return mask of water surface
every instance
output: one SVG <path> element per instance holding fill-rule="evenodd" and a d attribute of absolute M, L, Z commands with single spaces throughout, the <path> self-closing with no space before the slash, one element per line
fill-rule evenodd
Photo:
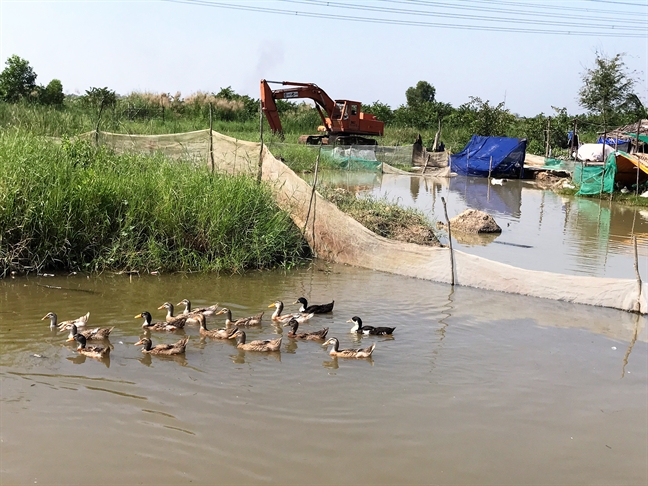
<path fill-rule="evenodd" d="M 309 268 L 232 276 L 189 275 L 23 278 L 0 281 L 0 483 L 9 484 L 577 484 L 645 484 L 648 479 L 648 373 L 647 318 L 617 311 L 449 286 L 361 269 L 318 262 Z M 317 316 L 303 330 L 329 327 L 344 347 L 377 345 L 373 360 L 333 359 L 319 343 L 284 340 L 281 352 L 267 354 L 238 351 L 231 342 L 201 340 L 195 328 L 185 330 L 191 336 L 185 358 L 144 357 L 133 344 L 139 339 L 141 320 L 132 317 L 146 309 L 162 319 L 161 303 L 189 298 L 195 305 L 219 303 L 232 309 L 235 318 L 263 311 L 278 298 L 288 307 L 300 295 L 317 304 L 336 299 L 333 314 Z M 81 357 L 40 319 L 51 310 L 65 320 L 89 312 L 91 326 L 117 326 L 109 342 L 114 346 L 109 362 Z M 358 314 L 366 324 L 397 326 L 393 338 L 351 336 L 347 320 Z M 262 327 L 248 331 L 249 339 L 275 336 L 282 331 L 267 321 Z M 154 343 L 176 341 L 180 335 L 153 333 Z M 207 320 L 210 327 L 223 325 L 219 318 Z"/>

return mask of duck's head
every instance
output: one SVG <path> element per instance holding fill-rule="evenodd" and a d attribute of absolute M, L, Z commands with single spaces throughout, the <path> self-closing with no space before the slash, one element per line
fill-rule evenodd
<path fill-rule="evenodd" d="M 143 318 L 145 321 L 142 327 L 149 327 L 151 324 L 152 318 L 151 314 L 147 311 L 143 311 L 143 312 L 133 317 L 136 318 Z"/>
<path fill-rule="evenodd" d="M 333 344 L 336 348 L 339 344 L 338 338 L 332 337 L 327 340 L 327 341 L 323 343 L 324 348 L 325 347 L 332 344 L 332 346 Z"/>
<path fill-rule="evenodd" d="M 191 306 L 191 302 L 187 299 L 183 299 L 182 301 L 176 304 L 176 306 L 184 305 L 185 307 L 190 308 Z"/>
<path fill-rule="evenodd" d="M 74 335 L 73 340 L 76 340 L 79 344 L 78 348 L 76 349 L 82 349 L 86 347 L 86 343 L 87 341 L 85 337 L 81 334 L 78 333 Z"/>
<path fill-rule="evenodd" d="M 300 297 L 293 303 L 296 304 L 301 304 L 305 307 L 307 307 L 307 301 L 304 297 Z"/>
<path fill-rule="evenodd" d="M 346 321 L 354 324 L 354 325 L 350 331 L 351 332 L 359 332 L 362 327 L 362 321 L 360 317 L 356 316 L 354 316 L 350 320 Z"/>
<path fill-rule="evenodd" d="M 237 345 L 240 344 L 245 344 L 246 338 L 246 334 L 243 330 L 239 330 L 233 333 L 232 333 L 228 339 L 236 339 Z"/>
<path fill-rule="evenodd" d="M 277 308 L 283 308 L 283 306 L 284 306 L 282 301 L 277 301 L 267 306 L 270 308 L 274 307 Z"/>
<path fill-rule="evenodd" d="M 75 334 L 76 336 L 78 332 L 77 327 L 75 324 L 71 324 L 68 328 L 70 330 L 68 338 L 66 341 L 67 342 L 71 342 L 75 340 Z"/>
<path fill-rule="evenodd" d="M 159 307 L 158 306 L 158 310 L 166 309 L 168 311 L 173 312 L 174 308 L 173 304 L 170 303 L 170 302 L 166 302 Z"/>
<path fill-rule="evenodd" d="M 228 308 L 224 307 L 222 309 L 215 313 L 217 314 L 214 315 L 219 315 L 226 314 L 231 312 Z"/>
<path fill-rule="evenodd" d="M 291 327 L 293 332 L 296 332 L 298 328 L 299 324 L 299 322 L 294 317 L 284 324 L 283 323 L 283 327 Z"/>
<path fill-rule="evenodd" d="M 191 317 L 196 320 L 200 326 L 202 328 L 206 330 L 206 320 L 205 316 L 201 313 L 194 314 L 196 315 Z"/>
<path fill-rule="evenodd" d="M 144 345 L 144 349 L 148 350 L 147 351 L 151 349 L 152 345 L 152 343 L 151 339 L 144 337 L 145 338 L 141 338 L 138 342 L 134 344 L 135 346 L 140 345 Z"/>
<path fill-rule="evenodd" d="M 51 319 L 50 320 L 50 327 L 56 327 L 57 320 L 57 316 L 55 313 L 51 312 L 50 312 L 44 316 L 41 320 Z"/>

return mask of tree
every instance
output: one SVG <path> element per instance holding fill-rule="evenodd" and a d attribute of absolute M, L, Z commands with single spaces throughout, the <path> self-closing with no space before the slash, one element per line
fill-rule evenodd
<path fill-rule="evenodd" d="M 40 95 L 39 101 L 43 104 L 57 106 L 61 106 L 63 103 L 65 97 L 61 81 L 57 79 L 53 79 L 46 87 L 39 90 L 40 91 L 39 95 Z"/>
<path fill-rule="evenodd" d="M 610 58 L 597 51 L 594 67 L 586 69 L 582 76 L 583 84 L 579 92 L 579 104 L 591 113 L 602 117 L 604 125 L 618 118 L 618 114 L 632 93 L 635 81 L 629 73 L 623 59 L 624 53 L 618 54 Z"/>
<path fill-rule="evenodd" d="M 0 74 L 0 99 L 14 104 L 24 98 L 28 98 L 36 87 L 35 83 L 37 75 L 30 66 L 28 61 L 16 55 L 13 55 L 6 60 L 6 67 Z"/>
<path fill-rule="evenodd" d="M 408 107 L 412 108 L 416 108 L 426 104 L 433 103 L 435 100 L 436 89 L 431 84 L 426 81 L 419 81 L 415 87 L 408 88 L 405 93 Z"/>
<path fill-rule="evenodd" d="M 515 120 L 515 116 L 508 110 L 504 108 L 504 101 L 495 106 L 491 106 L 488 100 L 484 101 L 477 97 L 470 97 L 470 102 L 459 107 L 458 112 L 463 114 L 464 120 L 470 127 L 473 134 L 484 136 L 503 136 L 509 127 Z"/>
<path fill-rule="evenodd" d="M 106 87 L 101 88 L 91 87 L 91 89 L 86 91 L 83 97 L 84 102 L 90 105 L 90 106 L 102 108 L 103 107 L 114 107 L 116 103 L 117 97 L 115 91 L 111 90 Z"/>

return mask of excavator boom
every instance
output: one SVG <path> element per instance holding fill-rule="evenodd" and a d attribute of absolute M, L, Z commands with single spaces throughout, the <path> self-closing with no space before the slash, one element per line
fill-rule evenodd
<path fill-rule="evenodd" d="M 261 80 L 260 84 L 262 109 L 273 132 L 282 134 L 282 127 L 275 100 L 280 99 L 288 100 L 293 99 L 310 99 L 314 101 L 327 133 L 326 138 L 319 136 L 309 136 L 308 139 L 314 143 L 320 143 L 341 137 L 340 140 L 363 140 L 375 143 L 374 140 L 362 138 L 366 135 L 382 136 L 384 132 L 384 123 L 378 120 L 373 115 L 361 113 L 361 103 L 348 100 L 333 100 L 320 88 L 316 84 L 282 81 L 271 81 Z M 278 84 L 291 87 L 275 90 L 271 90 L 269 83 Z"/>

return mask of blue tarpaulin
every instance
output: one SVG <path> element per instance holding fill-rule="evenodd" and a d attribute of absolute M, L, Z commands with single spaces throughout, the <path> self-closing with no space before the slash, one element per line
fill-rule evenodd
<path fill-rule="evenodd" d="M 490 164 L 492 159 L 492 170 L 491 175 L 494 177 L 521 178 L 523 173 L 527 139 L 481 136 L 473 135 L 470 141 L 462 151 L 450 156 L 451 170 L 457 174 L 482 177 L 488 177 Z"/>

